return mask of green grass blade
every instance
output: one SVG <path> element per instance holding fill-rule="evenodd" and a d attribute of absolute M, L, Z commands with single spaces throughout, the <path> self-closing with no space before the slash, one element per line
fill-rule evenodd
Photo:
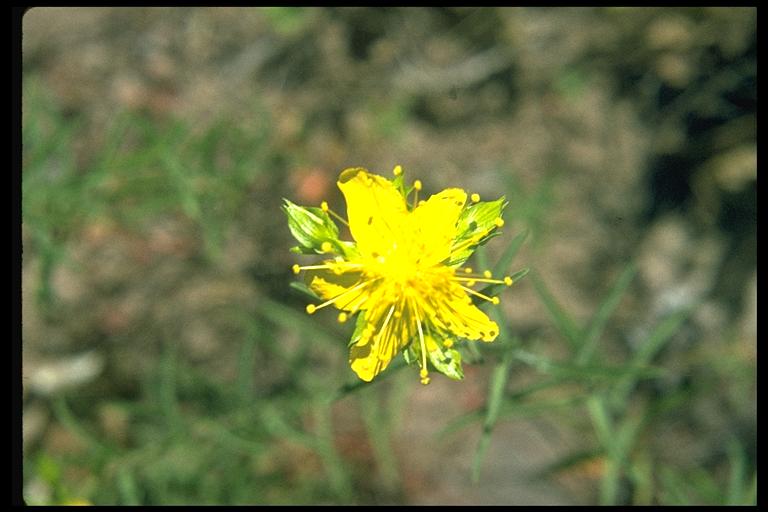
<path fill-rule="evenodd" d="M 117 479 L 117 483 L 121 500 L 121 505 L 126 505 L 130 506 L 141 505 L 141 502 L 134 477 L 130 469 L 123 467 L 118 470 Z"/>
<path fill-rule="evenodd" d="M 630 372 L 638 377 L 648 378 L 663 375 L 663 369 L 645 366 L 617 365 L 590 365 L 582 366 L 566 363 L 554 362 L 544 357 L 522 350 L 514 350 L 515 359 L 545 374 L 564 379 L 595 380 L 605 379 L 614 380 L 623 378 Z"/>
<path fill-rule="evenodd" d="M 178 432 L 180 426 L 180 417 L 177 399 L 177 358 L 175 344 L 166 341 L 160 362 L 159 403 L 163 416 L 169 429 L 173 432 Z"/>
<path fill-rule="evenodd" d="M 333 402 L 341 399 L 348 395 L 368 386 L 373 386 L 389 378 L 407 365 L 401 357 L 399 357 L 390 364 L 385 371 L 376 377 L 373 382 L 366 382 L 359 379 L 353 382 L 344 385 L 331 395 L 330 402 Z"/>
<path fill-rule="evenodd" d="M 630 366 L 635 367 L 647 366 L 655 356 L 679 329 L 693 310 L 685 309 L 672 314 L 659 323 L 649 335 L 638 345 L 639 347 L 630 360 Z M 611 405 L 618 407 L 625 403 L 637 381 L 638 376 L 634 371 L 630 371 L 615 387 L 611 396 Z"/>
<path fill-rule="evenodd" d="M 653 463 L 650 454 L 646 451 L 642 451 L 636 457 L 629 471 L 629 477 L 634 487 L 632 502 L 633 505 L 654 505 L 655 482 L 654 480 Z"/>
<path fill-rule="evenodd" d="M 757 501 L 757 475 L 756 470 L 753 474 L 749 484 L 741 498 L 740 504 L 745 505 L 755 505 Z"/>
<path fill-rule="evenodd" d="M 573 350 L 580 345 L 581 337 L 575 322 L 562 308 L 551 294 L 537 273 L 532 271 L 529 275 L 537 294 L 550 315 L 558 331 L 566 339 Z"/>
<path fill-rule="evenodd" d="M 257 306 L 257 311 L 265 318 L 288 329 L 297 330 L 308 340 L 317 340 L 334 347 L 345 347 L 345 342 L 338 335 L 334 334 L 323 328 L 321 324 L 307 315 L 283 304 L 272 300 L 265 297 L 261 297 Z"/>
<path fill-rule="evenodd" d="M 616 504 L 619 483 L 621 454 L 614 438 L 614 428 L 603 399 L 593 394 L 587 401 L 587 406 L 596 434 L 599 443 L 602 447 L 606 455 L 605 466 L 600 485 L 599 498 L 600 505 L 612 505 Z"/>
<path fill-rule="evenodd" d="M 364 393 L 360 398 L 359 402 L 362 415 L 372 447 L 377 468 L 384 488 L 390 492 L 394 492 L 398 489 L 400 482 L 400 476 L 390 437 L 392 417 L 387 415 L 387 411 L 383 406 L 381 393 Z"/>
<path fill-rule="evenodd" d="M 312 436 L 294 427 L 287 422 L 281 413 L 273 403 L 263 403 L 260 409 L 259 419 L 266 430 L 271 435 L 278 439 L 287 439 L 312 449 L 317 449 L 317 440 Z"/>
<path fill-rule="evenodd" d="M 746 483 L 746 462 L 743 450 L 739 442 L 735 438 L 727 444 L 727 449 L 730 468 L 726 500 L 726 505 L 741 505 L 745 493 Z"/>
<path fill-rule="evenodd" d="M 555 410 L 571 408 L 579 405 L 587 399 L 582 395 L 577 396 L 547 400 L 539 400 L 529 403 L 510 402 L 508 399 L 502 403 L 498 413 L 497 419 L 512 417 L 516 418 L 541 416 Z M 487 412 L 485 407 L 477 410 L 466 413 L 453 420 L 444 427 L 438 434 L 439 437 L 443 437 L 481 421 L 486 417 Z"/>
<path fill-rule="evenodd" d="M 635 265 L 630 263 L 624 270 L 606 297 L 601 303 L 592 319 L 586 328 L 577 352 L 576 361 L 579 364 L 585 364 L 591 360 L 595 351 L 598 341 L 603 331 L 608 320 L 613 313 L 623 297 L 636 272 Z"/>
<path fill-rule="evenodd" d="M 604 403 L 600 397 L 592 395 L 587 401 L 587 408 L 594 427 L 598 442 L 610 456 L 613 451 L 613 426 Z"/>
<path fill-rule="evenodd" d="M 507 271 L 529 234 L 529 230 L 525 230 L 516 235 L 505 249 L 501 256 L 493 268 L 493 275 L 504 275 Z"/>
<path fill-rule="evenodd" d="M 552 463 L 546 465 L 545 467 L 531 475 L 530 480 L 532 481 L 550 478 L 557 474 L 568 470 L 602 455 L 602 451 L 590 448 L 571 453 L 564 456 Z"/>
<path fill-rule="evenodd" d="M 329 484 L 335 495 L 343 502 L 348 503 L 353 498 L 353 487 L 345 465 L 338 452 L 335 445 L 332 424 L 332 417 L 331 404 L 316 402 L 314 406 L 314 413 L 316 433 L 316 450 L 322 461 L 328 477 Z"/>
<path fill-rule="evenodd" d="M 100 441 L 91 433 L 82 426 L 70 409 L 64 397 L 59 397 L 52 402 L 52 409 L 55 417 L 63 426 L 86 444 L 90 448 L 99 455 L 105 455 L 110 451 L 108 447 Z"/>
<path fill-rule="evenodd" d="M 512 352 L 511 348 L 504 353 L 501 361 L 497 365 L 494 370 L 491 377 L 489 397 L 481 437 L 474 455 L 472 467 L 472 481 L 476 483 L 479 481 L 481 464 L 490 442 L 490 438 L 494 427 L 498 418 L 504 396 L 504 392 L 509 376 L 509 369 L 512 359 Z"/>

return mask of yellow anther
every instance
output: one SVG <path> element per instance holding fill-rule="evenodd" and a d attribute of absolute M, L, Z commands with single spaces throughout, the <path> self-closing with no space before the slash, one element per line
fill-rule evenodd
<path fill-rule="evenodd" d="M 419 179 L 415 180 L 413 185 L 415 190 L 420 191 L 422 188 L 422 183 Z"/>
<path fill-rule="evenodd" d="M 424 205 L 426 201 L 422 200 L 421 199 L 418 203 L 419 206 L 423 205 L 423 203 Z"/>
<path fill-rule="evenodd" d="M 464 270 L 465 273 L 467 274 L 471 274 L 473 272 L 472 268 L 468 267 L 467 266 Z"/>
<path fill-rule="evenodd" d="M 326 253 L 331 251 L 333 248 L 332 244 L 330 242 L 326 241 L 323 241 L 321 245 L 321 251 Z"/>
<path fill-rule="evenodd" d="M 447 348 L 448 348 L 452 347 L 454 343 L 452 339 L 448 338 L 443 341 L 443 345 Z"/>
<path fill-rule="evenodd" d="M 294 264 L 292 267 L 292 270 L 294 274 L 299 274 L 301 269 L 301 268 L 298 264 Z"/>
<path fill-rule="evenodd" d="M 427 377 L 429 372 L 428 371 L 426 368 L 422 368 L 420 371 L 420 376 L 422 379 Z"/>
<path fill-rule="evenodd" d="M 339 313 L 339 314 L 337 319 L 339 323 L 343 323 L 347 321 L 348 317 L 348 315 L 344 312 Z"/>
<path fill-rule="evenodd" d="M 306 312 L 309 314 L 314 314 L 317 309 L 317 307 L 313 304 L 308 304 L 306 307 Z"/>
<path fill-rule="evenodd" d="M 491 299 L 491 303 L 495 305 L 498 305 L 500 303 L 500 299 L 497 297 L 492 297 Z"/>
<path fill-rule="evenodd" d="M 396 176 L 400 176 L 401 175 L 403 171 L 401 165 L 396 165 L 393 170 L 393 174 Z"/>
<path fill-rule="evenodd" d="M 424 385 L 426 385 L 430 383 L 430 378 L 428 377 L 423 377 L 420 382 Z"/>
<path fill-rule="evenodd" d="M 470 287 L 475 285 L 476 283 L 476 281 L 472 280 L 468 281 L 467 282 L 467 286 L 469 286 Z"/>
<path fill-rule="evenodd" d="M 483 273 L 484 277 L 490 279 L 492 276 L 492 274 L 490 270 L 485 270 Z"/>
<path fill-rule="evenodd" d="M 475 193 L 471 194 L 470 198 L 473 203 L 476 203 L 480 201 L 480 196 L 478 193 Z"/>
<path fill-rule="evenodd" d="M 326 201 L 322 201 L 320 206 L 322 210 L 322 211 L 327 212 L 329 211 L 329 207 L 327 202 Z"/>
<path fill-rule="evenodd" d="M 501 227 L 504 225 L 504 220 L 500 217 L 499 217 L 494 220 L 494 224 L 498 227 L 500 228 Z"/>
<path fill-rule="evenodd" d="M 511 277 L 510 276 L 506 276 L 505 278 L 504 276 L 504 283 L 505 285 L 510 286 L 513 284 L 513 281 Z"/>

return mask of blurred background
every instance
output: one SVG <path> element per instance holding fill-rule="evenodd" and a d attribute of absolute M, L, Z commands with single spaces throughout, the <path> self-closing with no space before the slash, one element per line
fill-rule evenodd
<path fill-rule="evenodd" d="M 756 8 L 289 8 L 34 8 L 23 17 L 22 282 L 24 497 L 28 504 L 688 504 L 753 503 L 756 495 Z M 292 287 L 291 264 L 313 259 L 295 256 L 280 199 L 345 210 L 334 181 L 341 169 L 357 165 L 388 176 L 397 163 L 430 194 L 451 186 L 509 201 L 504 232 L 485 247 L 477 266 L 496 266 L 505 274 L 528 266 L 532 273 L 501 295 L 502 336 L 492 344 L 471 348 L 462 383 L 437 375 L 424 387 L 413 369 L 391 368 L 371 385 L 359 386 L 346 361 L 351 325 L 338 325 L 333 314 L 305 315 L 308 298 Z"/>

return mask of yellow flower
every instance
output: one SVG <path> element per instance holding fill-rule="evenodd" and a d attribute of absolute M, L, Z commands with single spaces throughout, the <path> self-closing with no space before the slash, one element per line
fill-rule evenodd
<path fill-rule="evenodd" d="M 347 203 L 348 226 L 354 242 L 341 241 L 329 214 L 346 224 L 343 218 L 330 210 L 324 201 L 320 208 L 303 209 L 286 201 L 290 229 L 302 245 L 294 249 L 298 252 L 334 255 L 317 265 L 293 266 L 295 274 L 306 269 L 309 286 L 324 302 L 307 306 L 308 314 L 330 305 L 340 310 L 339 321 L 343 322 L 358 313 L 357 327 L 351 339 L 349 361 L 352 369 L 363 381 L 370 381 L 386 368 L 392 359 L 402 350 L 409 362 L 418 361 L 422 383 L 429 383 L 427 359 L 440 371 L 453 378 L 462 378 L 459 353 L 452 347 L 456 338 L 493 342 L 499 331 L 497 324 L 472 303 L 471 297 L 477 297 L 498 305 L 498 298 L 488 296 L 471 288 L 479 283 L 512 285 L 512 278 L 494 279 L 489 272 L 474 274 L 470 268 L 459 268 L 478 244 L 485 242 L 503 224 L 500 213 L 506 201 L 480 202 L 478 194 L 473 194 L 469 205 L 466 191 L 451 187 L 422 201 L 417 200 L 421 184 L 417 179 L 409 190 L 405 189 L 401 168 L 397 165 L 393 181 L 359 168 L 347 169 L 340 174 L 338 185 Z M 412 206 L 406 200 L 412 191 L 414 195 Z"/>

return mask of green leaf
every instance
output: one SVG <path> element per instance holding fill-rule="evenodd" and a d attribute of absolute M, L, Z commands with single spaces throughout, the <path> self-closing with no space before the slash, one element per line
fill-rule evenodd
<path fill-rule="evenodd" d="M 321 247 L 324 242 L 329 242 L 338 251 L 346 253 L 347 246 L 338 240 L 339 232 L 338 228 L 329 215 L 320 208 L 314 207 L 301 207 L 284 198 L 283 209 L 287 215 L 289 228 L 295 239 L 299 242 L 299 246 L 293 249 L 294 252 L 307 253 L 323 253 Z"/>
<path fill-rule="evenodd" d="M 464 209 L 457 222 L 457 235 L 454 241 L 454 245 L 459 245 L 477 234 L 489 231 L 487 235 L 480 239 L 477 244 L 470 245 L 457 253 L 447 262 L 447 266 L 457 266 L 463 264 L 473 253 L 477 245 L 481 245 L 499 234 L 495 222 L 499 218 L 504 207 L 508 204 L 504 196 L 495 201 L 478 202 L 470 205 Z"/>

